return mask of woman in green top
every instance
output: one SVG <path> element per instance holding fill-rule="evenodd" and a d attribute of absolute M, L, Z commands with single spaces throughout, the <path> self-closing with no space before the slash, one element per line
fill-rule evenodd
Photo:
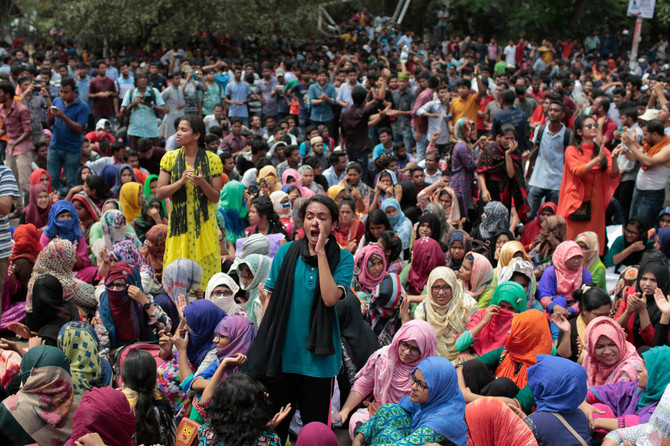
<path fill-rule="evenodd" d="M 591 273 L 593 281 L 597 287 L 607 291 L 606 286 L 606 271 L 605 266 L 599 257 L 599 243 L 597 233 L 590 231 L 578 235 L 575 240 L 582 250 L 584 257 L 583 267 L 587 269 Z"/>

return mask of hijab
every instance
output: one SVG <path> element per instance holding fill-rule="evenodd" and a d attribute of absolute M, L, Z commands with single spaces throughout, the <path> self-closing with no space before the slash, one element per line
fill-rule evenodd
<path fill-rule="evenodd" d="M 540 233 L 536 240 L 534 246 L 540 257 L 540 261 L 550 257 L 558 245 L 565 240 L 567 232 L 566 220 L 562 217 L 557 215 L 553 215 L 545 218 L 540 227 Z"/>
<path fill-rule="evenodd" d="M 215 329 L 215 333 L 229 339 L 229 343 L 224 347 L 218 350 L 216 354 L 220 361 L 226 358 L 232 358 L 239 354 L 247 355 L 250 348 L 257 334 L 257 329 L 255 325 L 245 317 L 240 315 L 230 315 L 223 318 L 218 324 Z M 236 373 L 240 371 L 239 366 L 228 366 L 224 373 L 224 378 L 232 373 Z"/>
<path fill-rule="evenodd" d="M 448 235 L 451 229 L 450 221 L 455 221 L 448 218 L 442 205 L 435 202 L 430 202 L 426 207 L 424 211 L 424 216 L 426 213 L 435 215 L 439 219 L 440 225 L 440 238 L 439 242 L 443 243 L 446 247 Z"/>
<path fill-rule="evenodd" d="M 115 187 L 118 169 L 116 165 L 107 165 L 101 170 L 100 174 L 108 188 L 111 189 Z"/>
<path fill-rule="evenodd" d="M 270 242 L 267 236 L 259 233 L 255 233 L 257 234 L 252 234 L 245 238 L 242 244 L 242 250 L 239 256 L 241 258 L 245 258 L 251 254 L 257 254 L 269 256 L 270 252 Z"/>
<path fill-rule="evenodd" d="M 395 314 L 402 301 L 402 295 L 404 292 L 399 274 L 389 273 L 391 274 L 385 274 L 381 282 L 374 288 L 369 304 L 368 317 L 371 327 L 376 334 L 380 334 L 383 327 L 377 326 Z"/>
<path fill-rule="evenodd" d="M 498 201 L 489 201 L 484 207 L 481 223 L 479 225 L 479 233 L 483 240 L 488 240 L 500 230 L 509 228 L 509 212 L 506 206 Z"/>
<path fill-rule="evenodd" d="M 44 234 L 51 240 L 58 236 L 62 239 L 65 239 L 73 243 L 80 240 L 83 236 L 81 228 L 78 214 L 74 206 L 71 202 L 64 200 L 58 200 L 51 208 L 48 215 L 48 223 L 44 230 Z M 72 217 L 70 220 L 58 220 L 57 216 L 64 212 L 69 212 Z"/>
<path fill-rule="evenodd" d="M 573 271 L 567 267 L 567 261 L 575 256 L 583 257 L 583 252 L 577 243 L 573 241 L 564 241 L 557 246 L 552 256 L 556 274 L 556 286 L 557 294 L 564 296 L 571 302 L 573 293 L 582 286 L 582 271 L 583 259 L 577 269 Z"/>
<path fill-rule="evenodd" d="M 94 328 L 86 321 L 72 321 L 62 326 L 58 335 L 58 346 L 65 354 L 69 360 L 72 378 L 72 383 L 75 395 L 84 395 L 85 391 L 90 390 L 95 387 L 111 386 L 112 374 L 111 366 L 99 356 L 99 340 Z"/>
<path fill-rule="evenodd" d="M 70 365 L 66 356 L 61 350 L 55 347 L 46 345 L 42 345 L 31 348 L 23 356 L 21 362 L 21 381 L 23 385 L 19 391 L 2 402 L 1 410 L 9 412 L 8 416 L 12 417 L 33 440 L 42 445 L 63 445 L 71 436 L 73 415 L 81 399 L 75 395 L 71 380 Z M 23 433 L 18 430 L 14 433 L 8 429 L 3 433 L 10 438 L 21 438 Z"/>
<path fill-rule="evenodd" d="M 458 143 L 462 143 L 470 147 L 470 140 L 471 142 L 470 133 L 470 127 L 472 123 L 468 118 L 464 117 L 458 120 L 455 127 L 454 132 L 454 141 Z"/>
<path fill-rule="evenodd" d="M 112 189 L 114 196 L 120 196 L 120 191 L 123 185 L 121 177 L 124 170 L 130 171 L 132 178 L 131 182 L 137 182 L 137 179 L 135 175 L 134 170 L 129 164 L 122 164 L 117 166 L 115 173 L 116 178 L 115 183 Z"/>
<path fill-rule="evenodd" d="M 147 197 L 152 194 L 151 191 L 151 182 L 153 181 L 157 181 L 158 179 L 158 175 L 152 174 L 145 179 L 144 186 L 143 185 L 144 196 Z M 162 216 L 166 216 L 167 212 L 165 204 L 165 200 L 161 200 Z"/>
<path fill-rule="evenodd" d="M 133 181 L 133 182 L 126 183 L 121 186 L 119 197 L 119 201 L 121 205 L 127 221 L 132 221 L 137 217 L 141 215 L 141 206 L 142 204 L 139 200 L 139 194 L 142 188 L 141 184 Z"/>
<path fill-rule="evenodd" d="M 31 222 L 17 227 L 13 234 L 14 244 L 12 248 L 12 254 L 9 261 L 13 262 L 18 259 L 23 258 L 27 260 L 34 265 L 41 250 L 42 250 L 42 246 L 39 240 L 39 233 L 36 227 Z"/>
<path fill-rule="evenodd" d="M 29 328 L 47 341 L 51 345 L 56 345 L 59 331 L 63 324 L 70 321 L 75 321 L 79 319 L 79 313 L 75 305 L 71 302 L 64 300 L 63 293 L 63 288 L 57 278 L 51 275 L 41 275 L 34 283 L 32 287 L 33 295 L 31 311 L 26 313 L 26 324 Z"/>
<path fill-rule="evenodd" d="M 80 404 L 74 414 L 71 439 L 67 441 L 66 446 L 74 446 L 76 440 L 87 434 L 98 433 L 106 446 L 136 446 L 134 437 L 136 426 L 136 417 L 126 397 L 122 391 L 108 387 L 92 388 L 85 393 Z"/>
<path fill-rule="evenodd" d="M 167 237 L 167 225 L 161 224 L 152 227 L 147 233 L 144 247 L 146 248 L 146 258 L 151 267 L 157 272 L 162 274 L 163 266 L 163 260 L 165 249 L 165 245 Z"/>
<path fill-rule="evenodd" d="M 660 401 L 666 388 L 670 382 L 670 369 L 667 364 L 670 364 L 670 347 L 666 345 L 652 348 L 642 354 L 648 374 L 647 384 L 638 403 L 638 410 L 653 403 Z"/>
<path fill-rule="evenodd" d="M 245 316 L 244 308 L 235 302 L 234 297 L 239 291 L 239 287 L 235 281 L 227 274 L 220 272 L 214 274 L 210 280 L 209 280 L 205 294 L 205 299 L 213 302 L 218 307 L 224 311 L 229 315 L 233 315 L 241 313 Z M 211 295 L 214 289 L 222 285 L 224 285 L 230 289 L 232 293 L 232 295 L 228 297 L 215 297 Z"/>
<path fill-rule="evenodd" d="M 577 363 L 565 358 L 544 354 L 539 354 L 535 365 L 528 368 L 527 372 L 528 386 L 534 396 L 536 405 L 536 411 L 545 412 L 569 414 L 577 410 L 578 406 L 586 399 L 587 393 L 586 370 Z"/>
<path fill-rule="evenodd" d="M 35 282 L 44 275 L 51 275 L 60 282 L 63 292 L 62 298 L 69 301 L 76 293 L 78 286 L 78 282 L 73 277 L 72 273 L 75 260 L 75 252 L 74 245 L 65 239 L 54 239 L 46 246 L 42 250 L 39 254 L 36 261 L 29 281 L 26 302 L 26 312 L 32 311 L 33 289 Z"/>
<path fill-rule="evenodd" d="M 34 224 L 36 227 L 41 228 L 47 225 L 49 218 L 49 212 L 52 206 L 52 199 L 49 197 L 47 205 L 44 209 L 40 209 L 37 204 L 37 200 L 41 192 L 48 192 L 47 188 L 42 184 L 38 182 L 38 183 L 30 187 L 29 202 L 25 209 L 25 222 Z"/>
<path fill-rule="evenodd" d="M 288 197 L 288 194 L 280 190 L 274 192 L 269 196 L 272 201 L 274 210 L 281 219 L 289 219 L 292 215 L 292 211 L 290 201 L 285 204 L 281 202 Z"/>
<path fill-rule="evenodd" d="M 525 446 L 537 446 L 538 443 L 528 425 L 504 402 L 497 398 L 491 397 L 484 397 L 467 404 L 465 412 L 465 418 L 470 436 L 469 446 L 495 446 L 502 445 Z"/>
<path fill-rule="evenodd" d="M 270 273 L 270 269 L 273 261 L 267 256 L 256 254 L 252 254 L 239 261 L 237 269 L 238 277 L 242 277 L 238 267 L 243 263 L 247 266 L 254 277 L 251 283 L 247 287 L 241 281 L 240 288 L 249 292 L 249 298 L 246 305 L 246 312 L 247 316 L 252 322 L 258 326 L 260 322 L 260 314 L 255 310 L 256 300 L 258 297 L 258 287 L 265 283 Z"/>
<path fill-rule="evenodd" d="M 532 262 L 517 258 L 512 258 L 508 266 L 504 267 L 499 271 L 498 284 L 504 283 L 510 281 L 515 273 L 518 273 L 523 275 L 529 279 L 529 284 L 528 289 L 526 292 L 528 309 L 536 301 L 534 297 L 534 290 L 536 287 L 536 279 L 534 273 L 534 266 Z"/>
<path fill-rule="evenodd" d="M 658 237 L 659 251 L 664 254 L 666 258 L 670 258 L 670 228 L 666 227 L 667 228 L 662 228 L 658 230 Z"/>
<path fill-rule="evenodd" d="M 83 192 L 74 195 L 70 201 L 74 203 L 75 200 L 79 201 L 86 209 L 94 221 L 96 222 L 100 220 L 101 214 L 100 210 L 96 204 L 92 201 L 90 197 Z"/>
<path fill-rule="evenodd" d="M 337 196 L 342 192 L 346 190 L 342 185 L 336 184 L 337 185 L 330 186 L 327 192 L 327 195 L 334 201 L 336 201 Z"/>
<path fill-rule="evenodd" d="M 473 256 L 471 274 L 469 283 L 463 283 L 463 285 L 465 292 L 477 300 L 484 291 L 493 278 L 493 268 L 488 259 L 484 256 L 474 252 L 470 252 L 466 256 Z"/>
<path fill-rule="evenodd" d="M 489 306 L 498 305 L 503 301 L 509 303 L 514 308 L 514 312 L 500 309 L 482 329 L 472 345 L 474 349 L 479 356 L 503 346 L 506 340 L 506 336 L 510 329 L 513 317 L 515 313 L 520 313 L 526 310 L 526 293 L 522 286 L 515 282 L 506 282 L 500 284 L 496 287 L 490 302 Z M 486 310 L 483 309 L 476 312 L 466 326 L 466 329 L 470 329 L 477 325 L 483 318 Z"/>
<path fill-rule="evenodd" d="M 228 315 L 211 301 L 203 299 L 194 301 L 185 306 L 183 311 L 184 317 L 188 326 L 189 336 L 187 351 L 188 358 L 191 364 L 197 369 L 210 351 L 216 347 L 213 341 L 215 330 L 220 321 Z"/>
<path fill-rule="evenodd" d="M 446 266 L 446 259 L 437 241 L 431 238 L 423 237 L 415 241 L 412 253 L 413 254 L 407 279 L 408 289 L 411 294 L 420 295 L 423 291 L 431 273 L 436 267 L 442 266 Z"/>
<path fill-rule="evenodd" d="M 31 190 L 34 185 L 41 184 L 41 178 L 42 174 L 46 174 L 48 179 L 48 193 L 51 194 L 52 190 L 51 177 L 47 170 L 39 168 L 31 173 L 30 178 L 30 184 Z"/>
<path fill-rule="evenodd" d="M 468 253 L 472 251 L 472 242 L 470 237 L 465 231 L 461 230 L 454 230 L 449 233 L 448 243 L 449 249 L 455 241 L 461 242 L 464 248 L 464 253 L 463 258 L 459 261 L 453 259 L 449 251 L 447 255 L 448 259 L 447 267 L 448 266 L 453 269 L 458 269 L 461 265 L 463 260 Z"/>
<path fill-rule="evenodd" d="M 381 204 L 380 208 L 385 214 L 387 208 L 392 207 L 398 211 L 396 215 L 391 217 L 387 217 L 392 226 L 393 230 L 398 234 L 403 243 L 403 249 L 407 249 L 409 247 L 409 243 L 413 226 L 410 220 L 405 215 L 402 211 L 399 202 L 393 198 L 386 198 Z"/>
<path fill-rule="evenodd" d="M 642 364 L 642 360 L 636 351 L 635 346 L 626 340 L 626 335 L 622 327 L 612 318 L 601 316 L 594 319 L 587 325 L 584 335 L 585 348 L 583 366 L 587 372 L 587 382 L 589 387 L 610 384 L 620 381 L 623 375 L 627 375 L 630 380 L 636 380 L 638 375 L 637 371 Z M 620 353 L 616 363 L 609 366 L 598 361 L 595 355 L 596 344 L 602 335 L 615 343 Z"/>
<path fill-rule="evenodd" d="M 110 336 L 110 342 L 113 348 L 119 344 L 127 344 L 138 340 L 146 340 L 146 314 L 141 305 L 130 297 L 128 293 L 129 286 L 135 286 L 142 289 L 141 280 L 138 271 L 125 262 L 119 262 L 111 267 L 104 281 L 105 289 L 100 298 L 99 313 L 102 321 Z M 109 289 L 110 284 L 123 278 L 128 284 L 124 289 Z"/>
<path fill-rule="evenodd" d="M 289 168 L 285 170 L 282 174 L 282 183 L 284 187 L 289 186 L 295 186 L 299 188 L 300 194 L 302 198 L 308 198 L 314 195 L 314 191 L 307 187 L 302 186 L 302 173 L 307 169 L 302 169 L 305 167 L 310 168 L 308 169 L 313 170 L 311 167 L 304 165 L 297 170 Z M 288 185 L 287 181 L 290 176 L 296 180 L 292 184 Z M 318 184 L 313 181 L 312 185 Z"/>
<path fill-rule="evenodd" d="M 523 245 L 519 241 L 511 240 L 502 245 L 499 255 L 498 264 L 497 266 L 499 274 L 502 267 L 508 266 L 511 261 L 518 252 L 522 253 L 522 259 L 527 261 L 531 261 Z"/>
<path fill-rule="evenodd" d="M 244 191 L 245 187 L 243 183 L 235 180 L 230 180 L 223 188 L 220 195 L 219 208 L 225 219 L 226 235 L 226 240 L 235 243 L 237 239 L 243 237 L 246 227 L 246 218 L 248 214 L 248 208 L 244 199 Z"/>
<path fill-rule="evenodd" d="M 197 263 L 192 260 L 184 258 L 180 258 L 175 260 L 164 268 L 162 278 L 162 285 L 169 297 L 176 303 L 179 295 L 187 296 L 189 292 L 197 290 L 203 277 L 203 270 Z"/>
<path fill-rule="evenodd" d="M 271 193 L 276 191 L 281 190 L 277 173 L 275 167 L 271 165 L 267 165 L 260 169 L 258 173 L 257 181 L 264 180 L 268 185 Z"/>
<path fill-rule="evenodd" d="M 510 331 L 505 342 L 505 351 L 503 360 L 496 370 L 495 376 L 510 378 L 520 389 L 527 385 L 527 369 L 536 363 L 536 356 L 542 354 L 551 354 L 553 345 L 552 338 L 548 320 L 546 314 L 534 309 L 514 315 Z"/>
<path fill-rule="evenodd" d="M 587 231 L 579 234 L 575 239 L 575 243 L 583 243 L 586 247 L 586 251 L 583 251 L 584 258 L 583 263 L 583 267 L 588 270 L 599 261 L 599 244 L 598 237 L 596 233 L 591 231 Z"/>
<path fill-rule="evenodd" d="M 330 427 L 320 422 L 315 421 L 307 424 L 301 429 L 297 439 L 296 446 L 338 446 L 337 436 Z"/>
<path fill-rule="evenodd" d="M 102 222 L 102 229 L 105 246 L 108 249 L 118 242 L 122 241 L 127 239 L 126 229 L 127 221 L 125 216 L 121 210 L 108 210 L 103 215 L 101 220 Z"/>
<path fill-rule="evenodd" d="M 149 229 L 156 224 L 154 219 L 147 219 L 148 212 L 154 203 L 160 203 L 155 194 L 145 195 L 141 208 L 141 212 L 133 221 L 134 226 L 136 231 L 140 236 L 141 239 L 144 240 L 144 236 Z M 161 206 L 159 213 L 161 219 L 166 217 Z"/>
<path fill-rule="evenodd" d="M 458 200 L 455 191 L 450 186 L 446 186 L 442 189 L 450 195 L 452 201 L 449 210 L 444 209 L 444 207 L 438 203 L 437 204 L 444 210 L 448 223 L 456 222 L 460 221 L 461 217 Z M 440 192 L 436 195 L 439 197 Z"/>
<path fill-rule="evenodd" d="M 428 400 L 421 404 L 412 402 L 409 396 L 404 396 L 400 402 L 400 406 L 409 413 L 412 420 L 411 433 L 422 427 L 425 426 L 445 437 L 455 445 L 463 446 L 467 444 L 466 437 L 467 429 L 464 418 L 465 410 L 465 404 L 463 396 L 458 387 L 458 377 L 454 366 L 444 357 L 434 356 L 425 359 L 415 368 L 413 374 L 417 369 L 422 372 L 428 387 L 429 393 Z"/>
<path fill-rule="evenodd" d="M 145 273 L 151 276 L 155 281 L 156 277 L 156 272 L 149 264 L 146 259 L 130 240 L 124 240 L 114 244 L 109 250 L 109 257 L 114 260 L 126 262 L 141 273 Z"/>
<path fill-rule="evenodd" d="M 436 354 L 437 339 L 431 326 L 427 322 L 419 320 L 413 320 L 404 324 L 396 333 L 390 345 L 382 348 L 373 353 L 364 366 L 356 375 L 356 379 L 366 376 L 374 378 L 374 387 L 373 391 L 374 401 L 381 404 L 398 403 L 402 397 L 409 394 L 411 390 L 411 384 L 409 380 L 409 375 L 422 360 Z M 414 341 L 421 352 L 419 357 L 416 361 L 406 364 L 400 360 L 398 350 L 400 343 Z"/>
<path fill-rule="evenodd" d="M 381 283 L 385 276 L 385 272 L 387 267 L 384 251 L 377 245 L 367 245 L 356 253 L 354 260 L 354 278 L 360 289 L 367 294 L 370 294 L 377 285 Z M 372 277 L 369 272 L 369 264 L 375 256 L 381 259 L 383 267 L 378 277 Z"/>

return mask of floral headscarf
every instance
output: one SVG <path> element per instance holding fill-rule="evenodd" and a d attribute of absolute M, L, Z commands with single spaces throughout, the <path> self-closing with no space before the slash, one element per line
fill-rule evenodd
<path fill-rule="evenodd" d="M 256 254 L 251 254 L 240 261 L 236 270 L 239 278 L 241 274 L 239 269 L 240 265 L 245 264 L 249 269 L 251 273 L 254 277 L 251 283 L 247 287 L 243 283 L 239 284 L 241 288 L 249 292 L 249 298 L 247 302 L 246 309 L 247 316 L 252 322 L 258 326 L 260 315 L 258 309 L 258 287 L 266 281 L 269 275 L 272 263 L 272 260 L 267 256 Z"/>
<path fill-rule="evenodd" d="M 80 395 L 94 387 L 102 387 L 111 385 L 112 374 L 111 365 L 99 357 L 99 341 L 94 329 L 88 322 L 82 321 L 67 322 L 61 329 L 58 336 L 58 346 L 66 355 L 70 363 L 74 393 Z"/>
<path fill-rule="evenodd" d="M 467 118 L 463 117 L 458 120 L 455 127 L 454 132 L 454 138 L 455 142 L 463 143 L 469 146 L 471 140 L 470 135 L 472 122 Z"/>
<path fill-rule="evenodd" d="M 163 271 L 162 284 L 168 295 L 176 303 L 178 296 L 183 294 L 185 297 L 191 291 L 197 290 L 203 277 L 203 270 L 197 263 L 189 259 L 183 258 L 174 261 L 165 267 Z"/>
<path fill-rule="evenodd" d="M 493 268 L 489 260 L 484 256 L 480 254 L 472 252 L 465 256 L 473 256 L 471 274 L 469 283 L 465 283 L 463 284 L 465 292 L 477 300 L 484 291 L 493 278 Z"/>
<path fill-rule="evenodd" d="M 129 264 L 141 273 L 146 273 L 155 278 L 155 271 L 148 263 L 146 259 L 135 246 L 133 243 L 127 240 L 123 240 L 114 244 L 108 253 L 110 258 L 119 262 L 123 261 Z"/>
<path fill-rule="evenodd" d="M 488 240 L 499 230 L 509 228 L 509 212 L 505 205 L 497 201 L 491 201 L 484 206 L 482 220 L 479 226 L 479 231 L 483 240 Z"/>
<path fill-rule="evenodd" d="M 372 293 L 373 289 L 384 279 L 386 268 L 386 259 L 383 250 L 377 245 L 367 245 L 356 253 L 354 260 L 354 277 L 361 290 L 366 293 Z M 377 277 L 372 277 L 369 273 L 369 263 L 375 255 L 382 260 L 383 267 L 379 276 Z"/>
<path fill-rule="evenodd" d="M 70 300 L 75 294 L 78 288 L 77 281 L 73 278 L 72 273 L 75 260 L 75 249 L 73 244 L 69 241 L 65 239 L 54 239 L 46 246 L 42 250 L 38 256 L 33 269 L 28 285 L 28 290 L 26 300 L 26 311 L 32 311 L 32 291 L 35 281 L 40 277 L 47 274 L 55 277 L 62 284 L 63 290 L 63 300 Z"/>

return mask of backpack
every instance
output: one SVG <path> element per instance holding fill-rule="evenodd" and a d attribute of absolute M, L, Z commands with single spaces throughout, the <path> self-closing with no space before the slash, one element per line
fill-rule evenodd
<path fill-rule="evenodd" d="M 563 140 L 563 151 L 569 146 L 572 141 L 572 132 L 569 128 L 565 127 L 565 130 Z M 538 134 L 536 139 L 538 146 L 540 145 L 545 129 L 547 125 L 543 123 L 538 129 Z"/>

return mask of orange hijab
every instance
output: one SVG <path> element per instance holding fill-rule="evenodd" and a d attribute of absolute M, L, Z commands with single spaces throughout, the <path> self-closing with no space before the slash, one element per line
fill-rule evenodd
<path fill-rule="evenodd" d="M 658 153 L 664 147 L 670 144 L 670 139 L 668 135 L 664 135 L 660 141 L 660 142 L 653 146 L 651 146 L 646 142 L 643 143 L 643 150 L 646 155 L 651 157 Z M 649 167 L 642 164 L 641 167 L 643 170 L 647 170 Z"/>
<path fill-rule="evenodd" d="M 527 368 L 537 363 L 536 354 L 552 354 L 552 339 L 547 317 L 544 313 L 532 308 L 524 312 L 517 314 L 513 317 L 511 328 L 505 343 L 504 358 L 496 371 L 496 376 L 509 378 L 521 389 L 527 385 Z M 522 364 L 519 372 L 515 374 L 518 363 Z"/>

